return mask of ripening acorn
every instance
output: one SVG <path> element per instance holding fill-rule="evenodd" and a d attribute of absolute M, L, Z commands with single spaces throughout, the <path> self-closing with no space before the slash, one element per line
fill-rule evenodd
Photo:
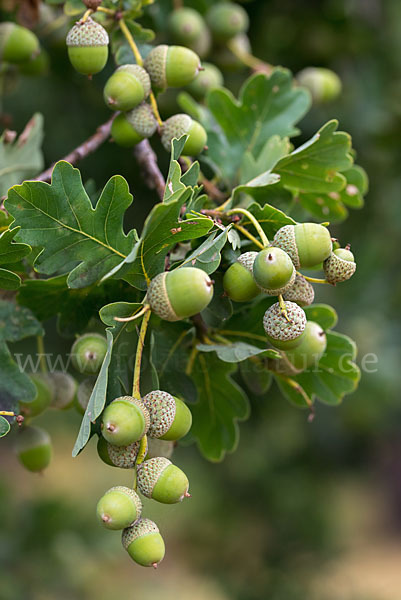
<path fill-rule="evenodd" d="M 126 469 L 130 469 L 134 468 L 141 445 L 141 439 L 126 446 L 117 446 L 109 443 L 100 435 L 97 446 L 98 455 L 104 462 L 110 466 Z M 146 440 L 146 446 L 144 450 L 144 455 L 146 455 L 148 449 L 147 446 L 148 440 Z"/>
<path fill-rule="evenodd" d="M 112 110 L 127 111 L 134 108 L 144 101 L 149 94 L 151 86 L 149 75 L 143 68 L 136 64 L 127 64 L 119 67 L 110 77 L 107 81 L 104 90 L 104 98 L 106 103 Z"/>
<path fill-rule="evenodd" d="M 77 371 L 83 374 L 93 375 L 99 371 L 105 357 L 107 350 L 107 341 L 105 337 L 99 334 L 93 333 L 88 333 L 77 338 L 71 349 L 71 360 L 74 367 Z"/>
<path fill-rule="evenodd" d="M 209 91 L 221 87 L 224 82 L 223 74 L 221 72 L 214 64 L 205 62 L 201 64 L 204 70 L 199 73 L 192 83 L 187 86 L 187 89 L 196 99 L 201 100 L 205 98 Z"/>
<path fill-rule="evenodd" d="M 314 365 L 316 365 L 325 352 L 327 344 L 327 340 L 325 332 L 319 324 L 312 321 L 308 321 L 305 328 L 300 344 L 295 348 L 287 352 L 286 351 L 286 356 L 295 368 L 302 371 Z"/>
<path fill-rule="evenodd" d="M 337 283 L 346 281 L 352 277 L 356 270 L 356 265 L 353 254 L 348 247 L 344 248 L 338 248 L 324 261 L 323 266 L 326 278 L 328 282 L 334 285 Z"/>
<path fill-rule="evenodd" d="M 77 380 L 68 373 L 61 371 L 56 371 L 48 374 L 48 376 L 54 387 L 54 391 L 50 406 L 60 410 L 67 410 L 73 406 L 77 391 L 78 385 Z"/>
<path fill-rule="evenodd" d="M 191 8 L 183 7 L 172 11 L 168 19 L 168 30 L 171 38 L 174 43 L 181 44 L 188 46 L 197 41 L 204 33 L 206 26 L 206 24 L 201 14 L 197 11 Z"/>
<path fill-rule="evenodd" d="M 126 446 L 140 440 L 147 432 L 149 428 L 149 413 L 141 400 L 130 396 L 122 396 L 112 401 L 105 409 L 103 413 L 101 429 L 103 437 L 111 444 L 117 446 Z"/>
<path fill-rule="evenodd" d="M 39 42 L 36 36 L 32 31 L 13 22 L 4 22 L 0 24 L 0 62 L 6 62 L 18 64 L 33 60 L 40 50 Z"/>
<path fill-rule="evenodd" d="M 200 59 L 198 55 L 190 49 L 183 46 L 177 46 L 159 45 L 152 49 L 144 61 L 144 66 L 150 77 L 153 87 L 159 90 L 163 90 L 167 87 L 180 87 L 185 86 L 192 82 L 198 74 L 201 67 Z"/>
<path fill-rule="evenodd" d="M 269 247 L 258 253 L 253 264 L 253 276 L 256 283 L 264 292 L 270 295 L 277 295 L 285 293 L 293 284 L 295 280 L 296 274 L 294 266 L 290 256 L 284 251 L 279 248 L 273 247 Z"/>
<path fill-rule="evenodd" d="M 171 143 L 174 138 L 179 139 L 184 135 L 188 136 L 182 151 L 182 155 L 192 156 L 196 156 L 204 150 L 207 142 L 207 133 L 201 124 L 194 120 L 188 115 L 183 113 L 179 113 L 166 120 L 163 124 L 161 140 L 164 147 L 169 153 L 171 150 Z"/>
<path fill-rule="evenodd" d="M 193 267 L 185 267 L 176 269 L 158 274 L 151 282 L 148 289 L 146 299 L 154 313 L 161 318 L 168 321 L 176 321 L 193 316 L 206 308 L 212 299 L 213 295 L 213 283 L 210 278 L 203 270 Z"/>
<path fill-rule="evenodd" d="M 261 293 L 261 289 L 257 286 L 253 277 L 253 265 L 258 252 L 247 252 L 242 254 L 237 258 L 236 262 L 231 265 L 225 273 L 223 279 L 223 286 L 226 293 L 231 299 L 237 302 L 246 302 L 251 300 Z"/>
<path fill-rule="evenodd" d="M 241 33 L 245 33 L 249 26 L 249 18 L 247 13 L 240 5 L 229 2 L 219 2 L 213 4 L 206 16 L 206 21 L 209 26 L 213 36 L 218 41 L 226 41 Z"/>
<path fill-rule="evenodd" d="M 150 437 L 159 438 L 163 440 L 177 440 L 185 436 L 191 428 L 192 422 L 192 416 L 191 412 L 187 406 L 181 399 L 177 398 L 166 392 L 159 390 L 155 390 L 145 395 L 142 400 L 149 413 L 150 419 L 150 424 L 148 434 Z"/>
<path fill-rule="evenodd" d="M 74 405 L 78 412 L 83 415 L 87 408 L 94 386 L 95 382 L 95 378 L 89 377 L 79 383 L 76 393 L 74 401 Z"/>
<path fill-rule="evenodd" d="M 49 434 L 41 428 L 29 426 L 24 426 L 17 434 L 15 449 L 17 456 L 24 467 L 31 472 L 42 472 L 49 464 L 51 459 L 52 451 L 51 440 Z"/>
<path fill-rule="evenodd" d="M 74 68 L 80 73 L 86 75 L 91 76 L 101 71 L 106 64 L 108 57 L 108 51 L 109 37 L 107 31 L 98 23 L 90 17 L 85 22 L 79 21 L 72 27 L 67 36 L 66 41 L 70 61 Z"/>
<path fill-rule="evenodd" d="M 305 279 L 301 274 L 297 274 L 294 282 L 292 286 L 287 290 L 283 296 L 285 300 L 295 302 L 302 307 L 311 305 L 313 303 L 315 294 L 314 289 L 311 283 Z"/>
<path fill-rule="evenodd" d="M 213 50 L 213 59 L 219 68 L 224 71 L 239 72 L 247 68 L 246 66 L 240 58 L 241 55 L 252 53 L 251 43 L 247 35 L 243 33 L 237 35 L 230 40 L 230 46 L 220 44 Z"/>
<path fill-rule="evenodd" d="M 45 411 L 50 406 L 55 392 L 54 385 L 47 374 L 37 373 L 29 375 L 36 389 L 36 394 L 32 401 L 28 402 L 21 400 L 19 401 L 20 413 L 25 417 L 35 417 Z"/>
<path fill-rule="evenodd" d="M 100 499 L 97 505 L 96 512 L 99 522 L 106 528 L 112 530 L 120 530 L 128 527 L 140 518 L 142 510 L 142 504 L 138 495 L 134 490 L 124 486 L 116 486 L 109 489 Z"/>
<path fill-rule="evenodd" d="M 189 497 L 188 490 L 189 486 L 189 482 L 184 472 L 176 466 L 172 464 L 170 460 L 164 457 L 157 457 L 145 461 L 138 466 L 137 471 L 137 482 L 139 491 L 147 498 L 151 498 L 159 502 L 169 504 L 180 502 L 186 497 Z"/>
<path fill-rule="evenodd" d="M 318 104 L 329 102 L 336 99 L 340 95 L 342 88 L 342 84 L 340 79 L 336 73 L 331 70 L 326 68 L 308 67 L 299 72 L 296 77 L 300 85 L 306 87 L 311 93 L 313 101 Z"/>
<path fill-rule="evenodd" d="M 293 349 L 301 343 L 302 338 L 306 325 L 306 316 L 304 310 L 295 303 L 286 301 L 285 303 L 288 319 L 282 314 L 281 308 L 278 302 L 272 305 L 265 313 L 263 320 L 263 325 L 269 341 L 275 348 L 286 350 Z"/>
<path fill-rule="evenodd" d="M 280 248 L 286 252 L 291 258 L 294 264 L 295 268 L 305 267 L 305 268 L 317 266 L 330 256 L 332 249 L 332 242 L 330 233 L 327 228 L 319 224 L 313 223 L 303 223 L 295 225 L 287 225 L 279 229 L 276 233 L 272 242 L 273 246 Z"/>
<path fill-rule="evenodd" d="M 157 128 L 157 122 L 152 109 L 148 104 L 142 103 L 137 107 L 130 111 L 124 114 L 122 113 L 115 118 L 112 124 L 111 133 L 113 140 L 119 145 L 123 147 L 133 147 L 144 139 L 152 136 L 155 132 Z"/>
<path fill-rule="evenodd" d="M 157 526 L 154 522 L 146 518 L 141 518 L 131 527 L 124 529 L 122 536 L 122 542 L 123 546 L 134 561 L 142 566 L 156 568 L 163 559 L 165 554 L 165 544 Z"/>

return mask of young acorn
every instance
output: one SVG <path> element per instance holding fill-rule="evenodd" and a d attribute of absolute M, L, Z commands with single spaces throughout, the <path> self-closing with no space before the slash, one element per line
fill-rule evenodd
<path fill-rule="evenodd" d="M 52 452 L 51 440 L 49 434 L 41 428 L 29 426 L 24 426 L 17 434 L 15 449 L 17 456 L 24 467 L 31 472 L 41 472 L 48 466 L 51 460 Z"/>
<path fill-rule="evenodd" d="M 107 31 L 98 23 L 90 17 L 84 22 L 79 21 L 72 27 L 67 36 L 66 41 L 68 49 L 68 55 L 71 63 L 78 72 L 85 75 L 91 76 L 101 71 L 106 64 L 108 57 L 108 51 L 109 37 Z"/>
<path fill-rule="evenodd" d="M 303 267 L 307 268 L 317 266 L 330 256 L 332 249 L 332 242 L 330 233 L 327 228 L 319 224 L 313 223 L 303 223 L 301 224 L 284 226 L 277 231 L 272 242 L 273 246 L 280 248 L 289 254 L 293 262 L 296 269 Z"/>
<path fill-rule="evenodd" d="M 126 469 L 131 469 L 135 467 L 135 463 L 140 449 L 141 440 L 135 442 L 126 446 L 116 446 L 107 442 L 104 437 L 100 436 L 98 440 L 97 447 L 98 455 L 104 463 L 110 466 Z M 147 452 L 147 446 L 145 449 L 145 455 Z"/>
<path fill-rule="evenodd" d="M 107 106 L 113 110 L 126 111 L 133 109 L 145 100 L 149 94 L 151 87 L 150 79 L 148 74 L 143 68 L 136 64 L 127 64 L 119 67 L 110 77 L 107 81 L 104 90 L 104 98 Z"/>
<path fill-rule="evenodd" d="M 150 306 L 152 311 L 161 318 L 168 321 L 177 321 L 197 314 L 207 307 L 213 296 L 213 283 L 209 277 L 203 270 L 193 267 L 185 267 L 176 269 L 158 274 L 151 282 L 148 289 L 146 299 Z"/>
<path fill-rule="evenodd" d="M 312 96 L 312 100 L 317 104 L 321 104 L 335 100 L 340 95 L 342 88 L 342 84 L 340 79 L 336 73 L 329 69 L 314 67 L 308 67 L 299 72 L 296 77 L 297 80 L 300 85 L 306 87 L 310 92 Z"/>
<path fill-rule="evenodd" d="M 251 53 L 252 51 L 250 40 L 246 34 L 242 33 L 237 35 L 230 40 L 229 48 L 225 43 L 217 45 L 213 52 L 213 59 L 218 67 L 224 71 L 235 72 L 241 72 L 246 68 L 243 62 L 239 57 L 246 53 Z"/>
<path fill-rule="evenodd" d="M 97 505 L 96 512 L 99 521 L 105 528 L 113 530 L 120 530 L 128 527 L 141 517 L 142 510 L 142 504 L 138 495 L 134 490 L 124 486 L 116 486 L 109 489 L 100 499 Z"/>
<path fill-rule="evenodd" d="M 223 286 L 226 293 L 231 299 L 237 302 L 246 302 L 251 300 L 261 293 L 261 289 L 257 286 L 253 277 L 253 265 L 258 252 L 247 252 L 242 254 L 237 258 L 236 262 L 231 265 L 225 273 L 223 279 Z"/>
<path fill-rule="evenodd" d="M 191 412 L 187 406 L 181 399 L 177 398 L 166 392 L 159 390 L 155 390 L 144 396 L 142 400 L 149 413 L 150 419 L 150 424 L 148 434 L 151 437 L 174 441 L 184 437 L 190 429 L 192 424 L 192 416 Z"/>
<path fill-rule="evenodd" d="M 111 444 L 117 446 L 127 446 L 141 439 L 147 432 L 149 428 L 150 420 L 148 411 L 140 399 L 129 396 L 122 396 L 112 401 L 105 409 L 103 413 L 101 428 L 103 437 Z"/>
<path fill-rule="evenodd" d="M 36 389 L 36 394 L 32 401 L 28 402 L 21 400 L 19 402 L 19 407 L 21 414 L 25 417 L 35 417 L 45 411 L 50 405 L 53 399 L 55 391 L 53 384 L 49 377 L 47 375 L 39 373 L 29 375 Z"/>
<path fill-rule="evenodd" d="M 172 11 L 168 19 L 168 31 L 173 42 L 179 44 L 190 47 L 195 42 L 203 35 L 206 28 L 206 24 L 201 14 L 197 11 L 191 8 L 183 7 Z"/>
<path fill-rule="evenodd" d="M 111 134 L 114 141 L 119 145 L 123 147 L 133 147 L 144 139 L 152 136 L 155 132 L 157 128 L 157 122 L 150 105 L 143 103 L 137 107 L 130 111 L 124 114 L 119 114 L 113 121 L 111 129 Z"/>
<path fill-rule="evenodd" d="M 323 266 L 326 278 L 328 282 L 334 285 L 337 283 L 350 279 L 356 270 L 356 265 L 353 254 L 350 250 L 349 245 L 345 248 L 338 248 L 324 261 Z"/>
<path fill-rule="evenodd" d="M 163 559 L 165 554 L 165 544 L 157 526 L 154 522 L 146 518 L 141 518 L 131 527 L 124 529 L 122 536 L 122 542 L 123 546 L 134 561 L 142 566 L 156 568 Z"/>
<path fill-rule="evenodd" d="M 77 338 L 71 349 L 71 360 L 74 367 L 77 371 L 83 374 L 93 375 L 99 371 L 105 357 L 107 350 L 107 341 L 105 337 L 99 334 L 92 333 L 88 333 Z"/>
<path fill-rule="evenodd" d="M 67 410 L 73 406 L 77 391 L 78 384 L 74 377 L 67 373 L 60 371 L 56 371 L 52 373 L 49 373 L 48 377 L 53 384 L 54 390 L 50 406 L 60 410 Z"/>
<path fill-rule="evenodd" d="M 224 82 L 223 74 L 221 72 L 216 66 L 211 63 L 203 62 L 202 66 L 204 70 L 199 73 L 192 83 L 187 86 L 187 90 L 198 100 L 203 100 L 211 89 L 215 89 L 222 86 Z"/>
<path fill-rule="evenodd" d="M 33 60 L 40 50 L 39 42 L 35 34 L 27 28 L 20 26 L 13 22 L 4 22 L 0 24 L 0 62 L 6 62 L 18 64 Z"/>
<path fill-rule="evenodd" d="M 171 142 L 174 138 L 178 139 L 184 135 L 188 135 L 188 138 L 185 143 L 182 153 L 188 156 L 195 156 L 201 153 L 205 148 L 207 141 L 207 133 L 201 124 L 194 120 L 187 114 L 180 113 L 173 116 L 166 120 L 163 125 L 161 140 L 164 147 L 169 153 L 171 150 Z"/>
<path fill-rule="evenodd" d="M 164 457 L 157 457 L 145 461 L 138 466 L 137 471 L 137 482 L 139 491 L 147 498 L 151 498 L 161 503 L 170 504 L 180 502 L 186 497 L 191 496 L 188 492 L 189 484 L 188 480 L 184 472 L 176 466 L 172 464 L 170 460 Z"/>
<path fill-rule="evenodd" d="M 201 67 L 200 59 L 198 55 L 190 49 L 183 46 L 177 46 L 159 45 L 152 49 L 144 61 L 144 66 L 150 77 L 153 87 L 159 90 L 163 90 L 167 87 L 181 87 L 187 85 L 193 81 L 198 74 Z"/>
<path fill-rule="evenodd" d="M 229 2 L 219 2 L 217 3 L 213 3 L 206 16 L 206 20 L 211 30 L 213 37 L 218 41 L 226 41 L 241 33 L 245 33 L 249 26 L 249 20 L 248 15 L 246 12 L 240 5 Z"/>
<path fill-rule="evenodd" d="M 302 307 L 311 305 L 313 303 L 315 294 L 314 289 L 311 283 L 305 279 L 301 274 L 297 274 L 293 285 L 283 294 L 284 300 L 295 302 Z"/>
<path fill-rule="evenodd" d="M 273 304 L 265 313 L 263 320 L 263 325 L 269 341 L 273 346 L 279 349 L 286 350 L 294 348 L 300 344 L 306 325 L 306 316 L 304 310 L 295 303 L 286 301 L 285 305 L 289 321 L 283 315 L 279 302 Z"/>
<path fill-rule="evenodd" d="M 296 274 L 294 266 L 290 256 L 284 251 L 279 248 L 269 247 L 258 253 L 253 264 L 253 276 L 256 283 L 264 292 L 270 295 L 277 295 L 285 293 L 293 284 L 295 280 Z"/>
<path fill-rule="evenodd" d="M 291 350 L 285 353 L 287 358 L 294 367 L 300 372 L 314 365 L 316 365 L 326 350 L 327 342 L 326 334 L 322 328 L 318 323 L 311 321 L 307 322 L 299 345 Z"/>

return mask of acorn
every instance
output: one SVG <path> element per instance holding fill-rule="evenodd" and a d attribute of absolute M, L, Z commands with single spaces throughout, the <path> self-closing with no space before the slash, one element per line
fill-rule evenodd
<path fill-rule="evenodd" d="M 85 414 L 95 383 L 95 378 L 89 377 L 80 382 L 78 386 L 77 391 L 75 396 L 74 405 L 78 412 L 83 415 Z"/>
<path fill-rule="evenodd" d="M 174 441 L 184 437 L 190 429 L 192 424 L 192 416 L 191 412 L 185 403 L 180 399 L 173 396 L 166 392 L 160 390 L 156 390 L 147 394 L 142 400 L 149 413 L 150 419 L 150 424 L 148 434 L 151 437 Z"/>
<path fill-rule="evenodd" d="M 212 299 L 213 295 L 213 283 L 209 277 L 203 270 L 193 267 L 185 267 L 176 269 L 158 274 L 151 282 L 148 289 L 146 298 L 153 312 L 162 319 L 169 321 L 176 321 L 193 316 L 206 308 Z"/>
<path fill-rule="evenodd" d="M 19 409 L 21 414 L 25 417 L 35 417 L 45 411 L 50 406 L 55 392 L 53 384 L 47 374 L 37 373 L 29 375 L 36 389 L 36 394 L 32 401 L 28 402 L 21 400 L 19 402 Z"/>
<path fill-rule="evenodd" d="M 207 142 L 207 133 L 201 124 L 194 120 L 188 115 L 183 113 L 179 113 L 166 120 L 163 124 L 161 140 L 164 147 L 169 153 L 171 150 L 171 141 L 175 138 L 179 139 L 184 135 L 189 135 L 182 151 L 183 155 L 192 156 L 196 156 L 204 150 Z"/>
<path fill-rule="evenodd" d="M 305 268 L 317 266 L 330 256 L 332 249 L 332 242 L 330 233 L 327 228 L 319 224 L 313 223 L 305 223 L 294 225 L 287 225 L 279 229 L 275 234 L 272 245 L 276 247 L 280 248 L 289 254 L 294 264 L 295 268 L 305 267 Z"/>
<path fill-rule="evenodd" d="M 98 23 L 89 17 L 86 21 L 79 21 L 72 27 L 67 36 L 66 41 L 70 61 L 76 70 L 80 73 L 86 75 L 91 76 L 101 71 L 106 64 L 108 57 L 108 51 L 109 37 L 107 31 Z"/>
<path fill-rule="evenodd" d="M 304 310 L 295 303 L 286 301 L 285 304 L 288 320 L 282 312 L 279 302 L 272 305 L 265 313 L 263 320 L 263 325 L 269 341 L 273 346 L 279 349 L 286 350 L 294 348 L 301 343 L 302 336 L 306 326 L 306 316 Z"/>
<path fill-rule="evenodd" d="M 33 58 L 27 61 L 18 64 L 18 70 L 21 75 L 33 77 L 39 77 L 48 74 L 50 65 L 50 61 L 49 54 L 45 50 L 41 49 L 39 53 Z"/>
<path fill-rule="evenodd" d="M 324 261 L 323 266 L 326 278 L 328 282 L 334 285 L 339 282 L 342 282 L 350 279 L 356 270 L 356 265 L 353 254 L 348 247 L 344 248 L 338 248 Z"/>
<path fill-rule="evenodd" d="M 187 86 L 187 90 L 198 100 L 202 100 L 205 98 L 209 91 L 223 86 L 224 80 L 223 75 L 219 69 L 214 64 L 205 62 L 202 66 L 204 70 L 200 72 L 196 78 Z"/>
<path fill-rule="evenodd" d="M 249 18 L 247 13 L 240 5 L 229 2 L 220 2 L 216 3 L 213 3 L 206 16 L 206 20 L 215 39 L 219 41 L 226 41 L 241 33 L 245 33 L 249 26 Z"/>
<path fill-rule="evenodd" d="M 134 561 L 143 566 L 156 568 L 163 559 L 165 554 L 165 547 L 163 539 L 156 524 L 148 518 L 140 518 L 134 525 L 128 528 L 124 529 L 122 536 L 122 542 L 123 546 Z"/>
<path fill-rule="evenodd" d="M 41 428 L 29 426 L 25 426 L 18 431 L 16 441 L 15 450 L 18 457 L 23 466 L 28 470 L 34 472 L 41 472 L 49 465 L 52 454 L 51 440 L 49 434 Z"/>
<path fill-rule="evenodd" d="M 206 24 L 203 18 L 199 12 L 191 8 L 183 7 L 172 11 L 168 19 L 168 30 L 172 41 L 178 44 L 182 44 L 186 46 L 190 46 L 199 39 L 203 35 L 206 28 Z"/>
<path fill-rule="evenodd" d="M 287 290 L 283 296 L 285 300 L 295 302 L 302 307 L 311 305 L 313 303 L 315 294 L 314 289 L 311 283 L 305 279 L 301 274 L 297 274 L 294 282 L 292 286 Z"/>
<path fill-rule="evenodd" d="M 297 347 L 286 353 L 286 357 L 295 368 L 300 372 L 312 366 L 316 366 L 326 349 L 327 345 L 327 340 L 325 332 L 319 324 L 309 320 L 306 324 L 304 332 L 300 343 Z"/>
<path fill-rule="evenodd" d="M 103 437 L 111 444 L 117 446 L 127 446 L 141 439 L 148 431 L 150 422 L 149 413 L 141 400 L 130 396 L 122 396 L 112 401 L 105 409 L 103 413 L 101 429 Z"/>
<path fill-rule="evenodd" d="M 40 48 L 38 39 L 32 31 L 13 22 L 4 22 L 0 24 L 0 62 L 6 62 L 20 64 L 32 60 L 39 54 Z"/>
<path fill-rule="evenodd" d="M 329 102 L 335 100 L 341 94 L 342 86 L 341 80 L 336 73 L 329 69 L 317 67 L 308 67 L 299 72 L 296 77 L 297 80 L 300 85 L 306 87 L 311 93 L 313 101 L 318 104 Z"/>
<path fill-rule="evenodd" d="M 127 111 L 132 109 L 139 105 L 149 94 L 151 87 L 150 79 L 148 74 L 143 68 L 136 64 L 126 64 L 118 68 L 107 81 L 104 90 L 104 98 L 106 103 L 112 110 Z"/>
<path fill-rule="evenodd" d="M 225 273 L 223 279 L 223 286 L 226 293 L 231 299 L 237 302 L 246 302 L 251 300 L 260 294 L 261 290 L 256 284 L 252 274 L 254 261 L 258 253 L 256 252 L 247 252 L 242 254 L 238 257 L 236 262 L 231 265 Z"/>
<path fill-rule="evenodd" d="M 200 59 L 198 55 L 190 49 L 183 46 L 178 46 L 158 45 L 148 54 L 144 62 L 144 66 L 150 77 L 153 86 L 158 90 L 162 90 L 168 87 L 179 87 L 187 85 L 193 81 L 198 74 L 201 67 Z"/>
<path fill-rule="evenodd" d="M 279 248 L 273 247 L 269 247 L 258 253 L 253 264 L 253 276 L 256 283 L 264 292 L 270 295 L 277 295 L 285 293 L 293 284 L 295 280 L 296 274 L 294 266 L 290 256 L 284 251 Z"/>
<path fill-rule="evenodd" d="M 113 121 L 111 129 L 111 134 L 114 141 L 119 145 L 125 147 L 132 147 L 144 139 L 152 136 L 155 132 L 157 128 L 157 122 L 150 105 L 143 103 L 127 113 L 118 115 Z"/>
<path fill-rule="evenodd" d="M 142 504 L 138 495 L 134 490 L 124 486 L 116 486 L 111 488 L 102 496 L 97 505 L 96 511 L 98 519 L 105 528 L 113 530 L 119 530 L 127 528 L 140 518 L 142 510 Z"/>
<path fill-rule="evenodd" d="M 61 371 L 56 371 L 52 373 L 49 373 L 48 377 L 53 384 L 54 390 L 50 406 L 60 410 L 66 410 L 72 407 L 76 396 L 78 385 L 77 381 L 68 373 Z"/>
<path fill-rule="evenodd" d="M 172 464 L 170 460 L 164 457 L 157 457 L 145 461 L 138 466 L 137 471 L 137 482 L 139 491 L 147 498 L 151 498 L 159 502 L 169 504 L 180 502 L 186 497 L 190 496 L 188 493 L 189 482 L 184 472 L 176 466 Z"/>
<path fill-rule="evenodd" d="M 148 448 L 147 453 L 145 459 L 160 457 L 171 458 L 174 450 L 175 444 L 176 443 L 172 441 L 168 441 L 156 438 L 152 438 L 148 437 Z"/>
<path fill-rule="evenodd" d="M 99 371 L 105 357 L 107 350 L 107 341 L 105 337 L 99 334 L 93 333 L 87 333 L 77 338 L 71 349 L 71 360 L 74 367 L 77 371 L 83 374 L 93 375 Z"/>
<path fill-rule="evenodd" d="M 237 72 L 244 70 L 246 66 L 240 58 L 241 55 L 248 54 L 252 52 L 250 40 L 246 34 L 238 34 L 230 40 L 230 47 L 222 44 L 217 45 L 213 52 L 213 59 L 217 66 L 224 71 Z"/>

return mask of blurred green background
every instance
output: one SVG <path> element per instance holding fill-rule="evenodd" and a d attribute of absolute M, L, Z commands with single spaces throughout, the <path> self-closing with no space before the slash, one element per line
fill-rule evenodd
<path fill-rule="evenodd" d="M 359 389 L 337 409 L 318 405 L 315 422 L 308 425 L 305 414 L 292 407 L 272 388 L 265 397 L 252 398 L 252 417 L 241 426 L 241 440 L 237 452 L 218 465 L 205 463 L 194 447 L 176 449 L 174 460 L 190 475 L 192 499 L 177 507 L 156 507 L 150 502 L 146 512 L 157 521 L 166 540 L 167 556 L 157 572 L 136 567 L 120 548 L 120 535 L 104 531 L 96 522 L 94 511 L 99 496 L 112 485 L 130 483 L 131 474 L 111 468 L 98 461 L 94 441 L 78 459 L 71 459 L 71 449 L 79 424 L 79 414 L 50 412 L 37 420 L 51 432 L 55 447 L 53 463 L 42 477 L 23 471 L 12 452 L 12 435 L 0 443 L 0 600 L 147 600 L 151 598 L 205 600 L 399 600 L 401 585 L 401 390 L 400 316 L 401 288 L 399 249 L 401 229 L 401 3 L 397 0 L 256 0 L 245 5 L 251 17 L 250 36 L 254 54 L 272 64 L 287 66 L 295 72 L 309 65 L 333 68 L 343 80 L 343 95 L 335 102 L 312 110 L 301 124 L 302 136 L 296 143 L 308 138 L 329 118 L 338 117 L 341 129 L 351 132 L 360 164 L 369 172 L 370 190 L 364 210 L 351 213 L 348 220 L 332 230 L 351 243 L 358 262 L 357 275 L 340 289 L 318 291 L 317 301 L 329 300 L 339 312 L 338 329 L 357 340 L 360 361 L 372 352 L 379 360 L 368 367 L 376 372 L 364 372 Z M 72 71 L 66 59 L 65 45 L 56 32 L 42 39 L 50 54 L 51 74 L 45 78 L 24 78 L 3 103 L 7 125 L 20 131 L 33 112 L 43 112 L 47 123 L 44 147 L 47 164 L 67 153 L 110 116 L 102 98 L 102 87 L 113 65 L 90 83 Z M 138 226 L 157 197 L 144 186 L 131 153 L 106 143 L 99 151 L 79 164 L 85 179 L 92 178 L 99 189 L 114 172 L 127 177 L 135 200 L 129 217 Z M 229 77 L 227 83 L 236 91 L 247 71 Z M 174 110 L 174 99 L 169 98 L 164 111 Z M 160 152 L 161 164 L 165 171 L 168 157 Z"/>

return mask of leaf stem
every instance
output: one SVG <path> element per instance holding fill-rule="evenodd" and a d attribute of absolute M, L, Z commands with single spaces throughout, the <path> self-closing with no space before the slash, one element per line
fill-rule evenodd
<path fill-rule="evenodd" d="M 272 65 L 269 64 L 261 60 L 254 56 L 250 53 L 245 50 L 239 49 L 235 42 L 236 41 L 229 41 L 227 44 L 228 49 L 245 65 L 255 71 L 261 71 L 269 75 L 270 75 L 273 69 Z"/>
<path fill-rule="evenodd" d="M 278 300 L 281 312 L 281 313 L 285 318 L 289 323 L 290 321 L 290 320 L 288 316 L 285 302 L 283 298 L 282 294 L 278 294 Z"/>
<path fill-rule="evenodd" d="M 93 9 L 88 9 L 84 14 L 81 20 L 81 23 L 85 23 L 92 13 L 94 12 Z"/>
<path fill-rule="evenodd" d="M 140 317 L 144 315 L 146 312 L 150 310 L 150 305 L 146 304 L 144 306 L 139 312 L 135 313 L 129 317 L 124 318 L 122 317 L 114 317 L 114 320 L 120 322 L 129 322 L 135 320 Z"/>
<path fill-rule="evenodd" d="M 328 281 L 324 279 L 322 279 L 310 277 L 297 271 L 297 274 L 301 276 L 308 281 L 314 283 L 324 284 L 328 284 L 330 285 Z"/>
<path fill-rule="evenodd" d="M 196 346 L 193 346 L 185 371 L 186 375 L 190 376 L 192 372 L 193 368 L 198 352 Z"/>
<path fill-rule="evenodd" d="M 269 241 L 263 229 L 257 220 L 248 210 L 243 208 L 238 207 L 225 212 L 227 216 L 238 213 L 246 216 L 251 222 L 254 226 L 257 231 L 262 242 L 265 248 L 270 245 Z"/>
<path fill-rule="evenodd" d="M 102 12 L 111 16 L 115 16 L 116 12 L 115 10 L 100 6 L 97 8 L 97 12 Z"/>
<path fill-rule="evenodd" d="M 141 55 L 132 35 L 127 26 L 124 19 L 122 17 L 119 21 L 119 25 L 134 55 L 136 61 L 139 66 L 143 67 L 143 60 Z"/>
<path fill-rule="evenodd" d="M 248 337 L 248 338 L 257 340 L 266 343 L 266 337 L 251 333 L 242 331 L 223 330 L 219 330 L 221 334 L 227 335 L 231 335 L 241 337 Z"/>
<path fill-rule="evenodd" d="M 234 224 L 234 227 L 239 231 L 246 237 L 252 241 L 256 246 L 263 250 L 264 248 L 263 244 L 255 237 L 244 227 L 238 224 Z"/>
<path fill-rule="evenodd" d="M 312 401 L 307 394 L 300 384 L 290 377 L 279 373 L 275 373 L 275 376 L 280 378 L 302 396 L 310 411 L 308 419 L 309 422 L 312 422 L 315 416 L 315 409 Z"/>
<path fill-rule="evenodd" d="M 0 416 L 11 416 L 13 417 L 17 415 L 12 411 L 0 411 Z"/>
<path fill-rule="evenodd" d="M 47 372 L 46 356 L 45 352 L 43 336 L 39 335 L 37 337 L 37 348 L 40 361 L 40 366 L 42 373 L 46 374 Z"/>
<path fill-rule="evenodd" d="M 158 107 L 155 95 L 154 95 L 153 91 L 151 91 L 149 97 L 150 101 L 154 114 L 160 128 L 163 124 L 158 108 Z"/>
<path fill-rule="evenodd" d="M 138 339 L 135 361 L 133 382 L 132 395 L 134 398 L 141 399 L 140 388 L 140 376 L 142 356 L 143 354 L 144 342 L 151 313 L 148 309 L 144 314 L 142 322 Z"/>

